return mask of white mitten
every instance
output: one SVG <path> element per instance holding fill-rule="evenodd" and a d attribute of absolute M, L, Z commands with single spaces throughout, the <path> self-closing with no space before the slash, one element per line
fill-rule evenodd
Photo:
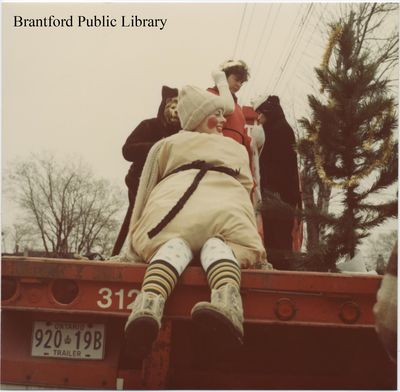
<path fill-rule="evenodd" d="M 229 114 L 233 112 L 235 108 L 235 103 L 233 99 L 232 93 L 230 92 L 226 76 L 224 72 L 220 70 L 215 70 L 211 74 L 217 88 L 218 88 L 219 94 L 222 99 L 224 103 L 224 114 Z"/>
<path fill-rule="evenodd" d="M 220 70 L 214 70 L 211 74 L 216 86 L 217 86 L 222 83 L 227 83 L 227 81 L 226 76 L 224 72 Z"/>

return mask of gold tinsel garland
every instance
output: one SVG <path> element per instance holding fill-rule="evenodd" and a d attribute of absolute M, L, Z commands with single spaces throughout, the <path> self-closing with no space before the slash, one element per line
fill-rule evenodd
<path fill-rule="evenodd" d="M 391 137 L 387 138 L 382 145 L 383 152 L 381 157 L 372 164 L 367 166 L 366 168 L 356 175 L 352 176 L 346 180 L 340 182 L 336 182 L 327 176 L 326 172 L 323 166 L 322 158 L 318 146 L 318 131 L 315 125 L 313 125 L 308 139 L 313 143 L 313 150 L 317 173 L 322 182 L 331 187 L 343 189 L 358 186 L 361 180 L 370 174 L 376 169 L 385 166 L 390 156 L 391 150 L 393 145 Z M 339 22 L 332 30 L 329 39 L 327 47 L 324 53 L 321 67 L 325 72 L 328 68 L 329 62 L 334 47 L 341 37 L 343 31 L 343 27 Z M 363 142 L 363 149 L 371 150 L 374 144 L 373 133 L 374 135 L 373 127 L 370 127 L 366 141 Z M 335 103 L 331 100 L 328 101 L 328 106 L 333 107 Z M 393 108 L 391 104 L 388 110 L 389 116 L 392 112 Z M 325 89 L 325 85 L 322 85 L 320 92 L 323 93 Z M 377 119 L 378 123 L 383 118 L 383 114 Z"/>
<path fill-rule="evenodd" d="M 373 125 L 369 127 L 369 129 L 367 139 L 362 143 L 363 148 L 367 150 L 371 150 L 373 146 L 374 142 L 373 135 L 373 130 L 374 126 Z M 379 122 L 381 122 L 384 117 L 384 115 L 388 116 L 392 116 L 393 112 L 393 104 L 394 103 L 390 102 L 388 108 L 378 115 L 375 120 L 375 126 L 378 126 Z"/>
<path fill-rule="evenodd" d="M 321 68 L 325 69 L 328 67 L 329 61 L 330 58 L 334 47 L 340 38 L 343 31 L 343 27 L 339 22 L 332 30 L 329 38 L 327 47 L 324 53 L 323 58 L 321 65 Z"/>
<path fill-rule="evenodd" d="M 349 178 L 341 182 L 336 182 L 327 176 L 326 172 L 323 166 L 322 158 L 319 151 L 318 144 L 318 137 L 316 128 L 314 128 L 314 133 L 310 135 L 309 139 L 313 144 L 313 150 L 317 173 L 322 182 L 331 187 L 345 189 L 352 187 L 358 186 L 361 180 L 365 177 L 372 173 L 375 169 L 383 167 L 387 164 L 393 145 L 391 136 L 384 141 L 382 148 L 384 150 L 380 159 L 375 160 L 373 164 L 366 166 L 366 168 L 356 175 L 353 175 Z"/>
<path fill-rule="evenodd" d="M 343 27 L 339 22 L 332 30 L 329 38 L 327 47 L 324 53 L 321 65 L 322 70 L 327 70 L 330 58 L 334 47 L 339 40 L 342 34 L 343 30 Z M 326 86 L 322 86 L 320 91 L 323 92 Z"/>

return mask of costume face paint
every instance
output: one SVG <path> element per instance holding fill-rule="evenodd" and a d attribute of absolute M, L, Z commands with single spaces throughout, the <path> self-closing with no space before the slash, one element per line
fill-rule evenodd
<path fill-rule="evenodd" d="M 208 119 L 207 124 L 208 128 L 211 129 L 215 128 L 218 123 L 217 117 L 213 116 Z"/>
<path fill-rule="evenodd" d="M 196 130 L 199 132 L 212 134 L 216 134 L 221 135 L 222 133 L 223 126 L 226 121 L 223 115 L 223 111 L 222 109 L 218 109 L 212 114 L 206 117 Z"/>

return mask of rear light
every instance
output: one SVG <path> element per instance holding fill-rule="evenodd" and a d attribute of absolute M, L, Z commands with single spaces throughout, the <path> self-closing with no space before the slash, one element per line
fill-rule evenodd
<path fill-rule="evenodd" d="M 78 285 L 75 281 L 66 279 L 59 279 L 61 280 L 56 280 L 52 283 L 51 288 L 51 292 L 54 298 L 58 303 L 66 305 L 71 304 L 77 297 L 79 293 L 79 289 Z"/>
<path fill-rule="evenodd" d="M 277 318 L 283 321 L 287 321 L 293 319 L 296 314 L 297 310 L 292 300 L 288 298 L 281 298 L 277 301 L 276 302 L 274 311 Z"/>
<path fill-rule="evenodd" d="M 350 301 L 344 303 L 341 307 L 339 314 L 340 319 L 345 323 L 350 324 L 355 323 L 360 318 L 361 314 L 360 306 L 357 303 Z"/>
<path fill-rule="evenodd" d="M 1 300 L 4 301 L 9 300 L 15 296 L 17 292 L 18 284 L 16 278 L 10 277 L 2 277 L 1 282 Z"/>

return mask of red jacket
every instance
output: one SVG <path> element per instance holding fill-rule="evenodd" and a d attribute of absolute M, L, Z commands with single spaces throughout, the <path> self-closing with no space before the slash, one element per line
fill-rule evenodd
<path fill-rule="evenodd" d="M 223 130 L 223 135 L 231 138 L 244 145 L 247 151 L 248 152 L 251 170 L 254 174 L 254 168 L 252 160 L 252 153 L 250 145 L 251 139 L 248 135 L 245 127 L 246 121 L 241 108 L 237 102 L 237 97 L 232 93 L 235 104 L 235 108 L 233 112 L 225 116 L 226 120 Z M 216 95 L 220 95 L 217 87 L 213 87 L 206 90 Z"/>

